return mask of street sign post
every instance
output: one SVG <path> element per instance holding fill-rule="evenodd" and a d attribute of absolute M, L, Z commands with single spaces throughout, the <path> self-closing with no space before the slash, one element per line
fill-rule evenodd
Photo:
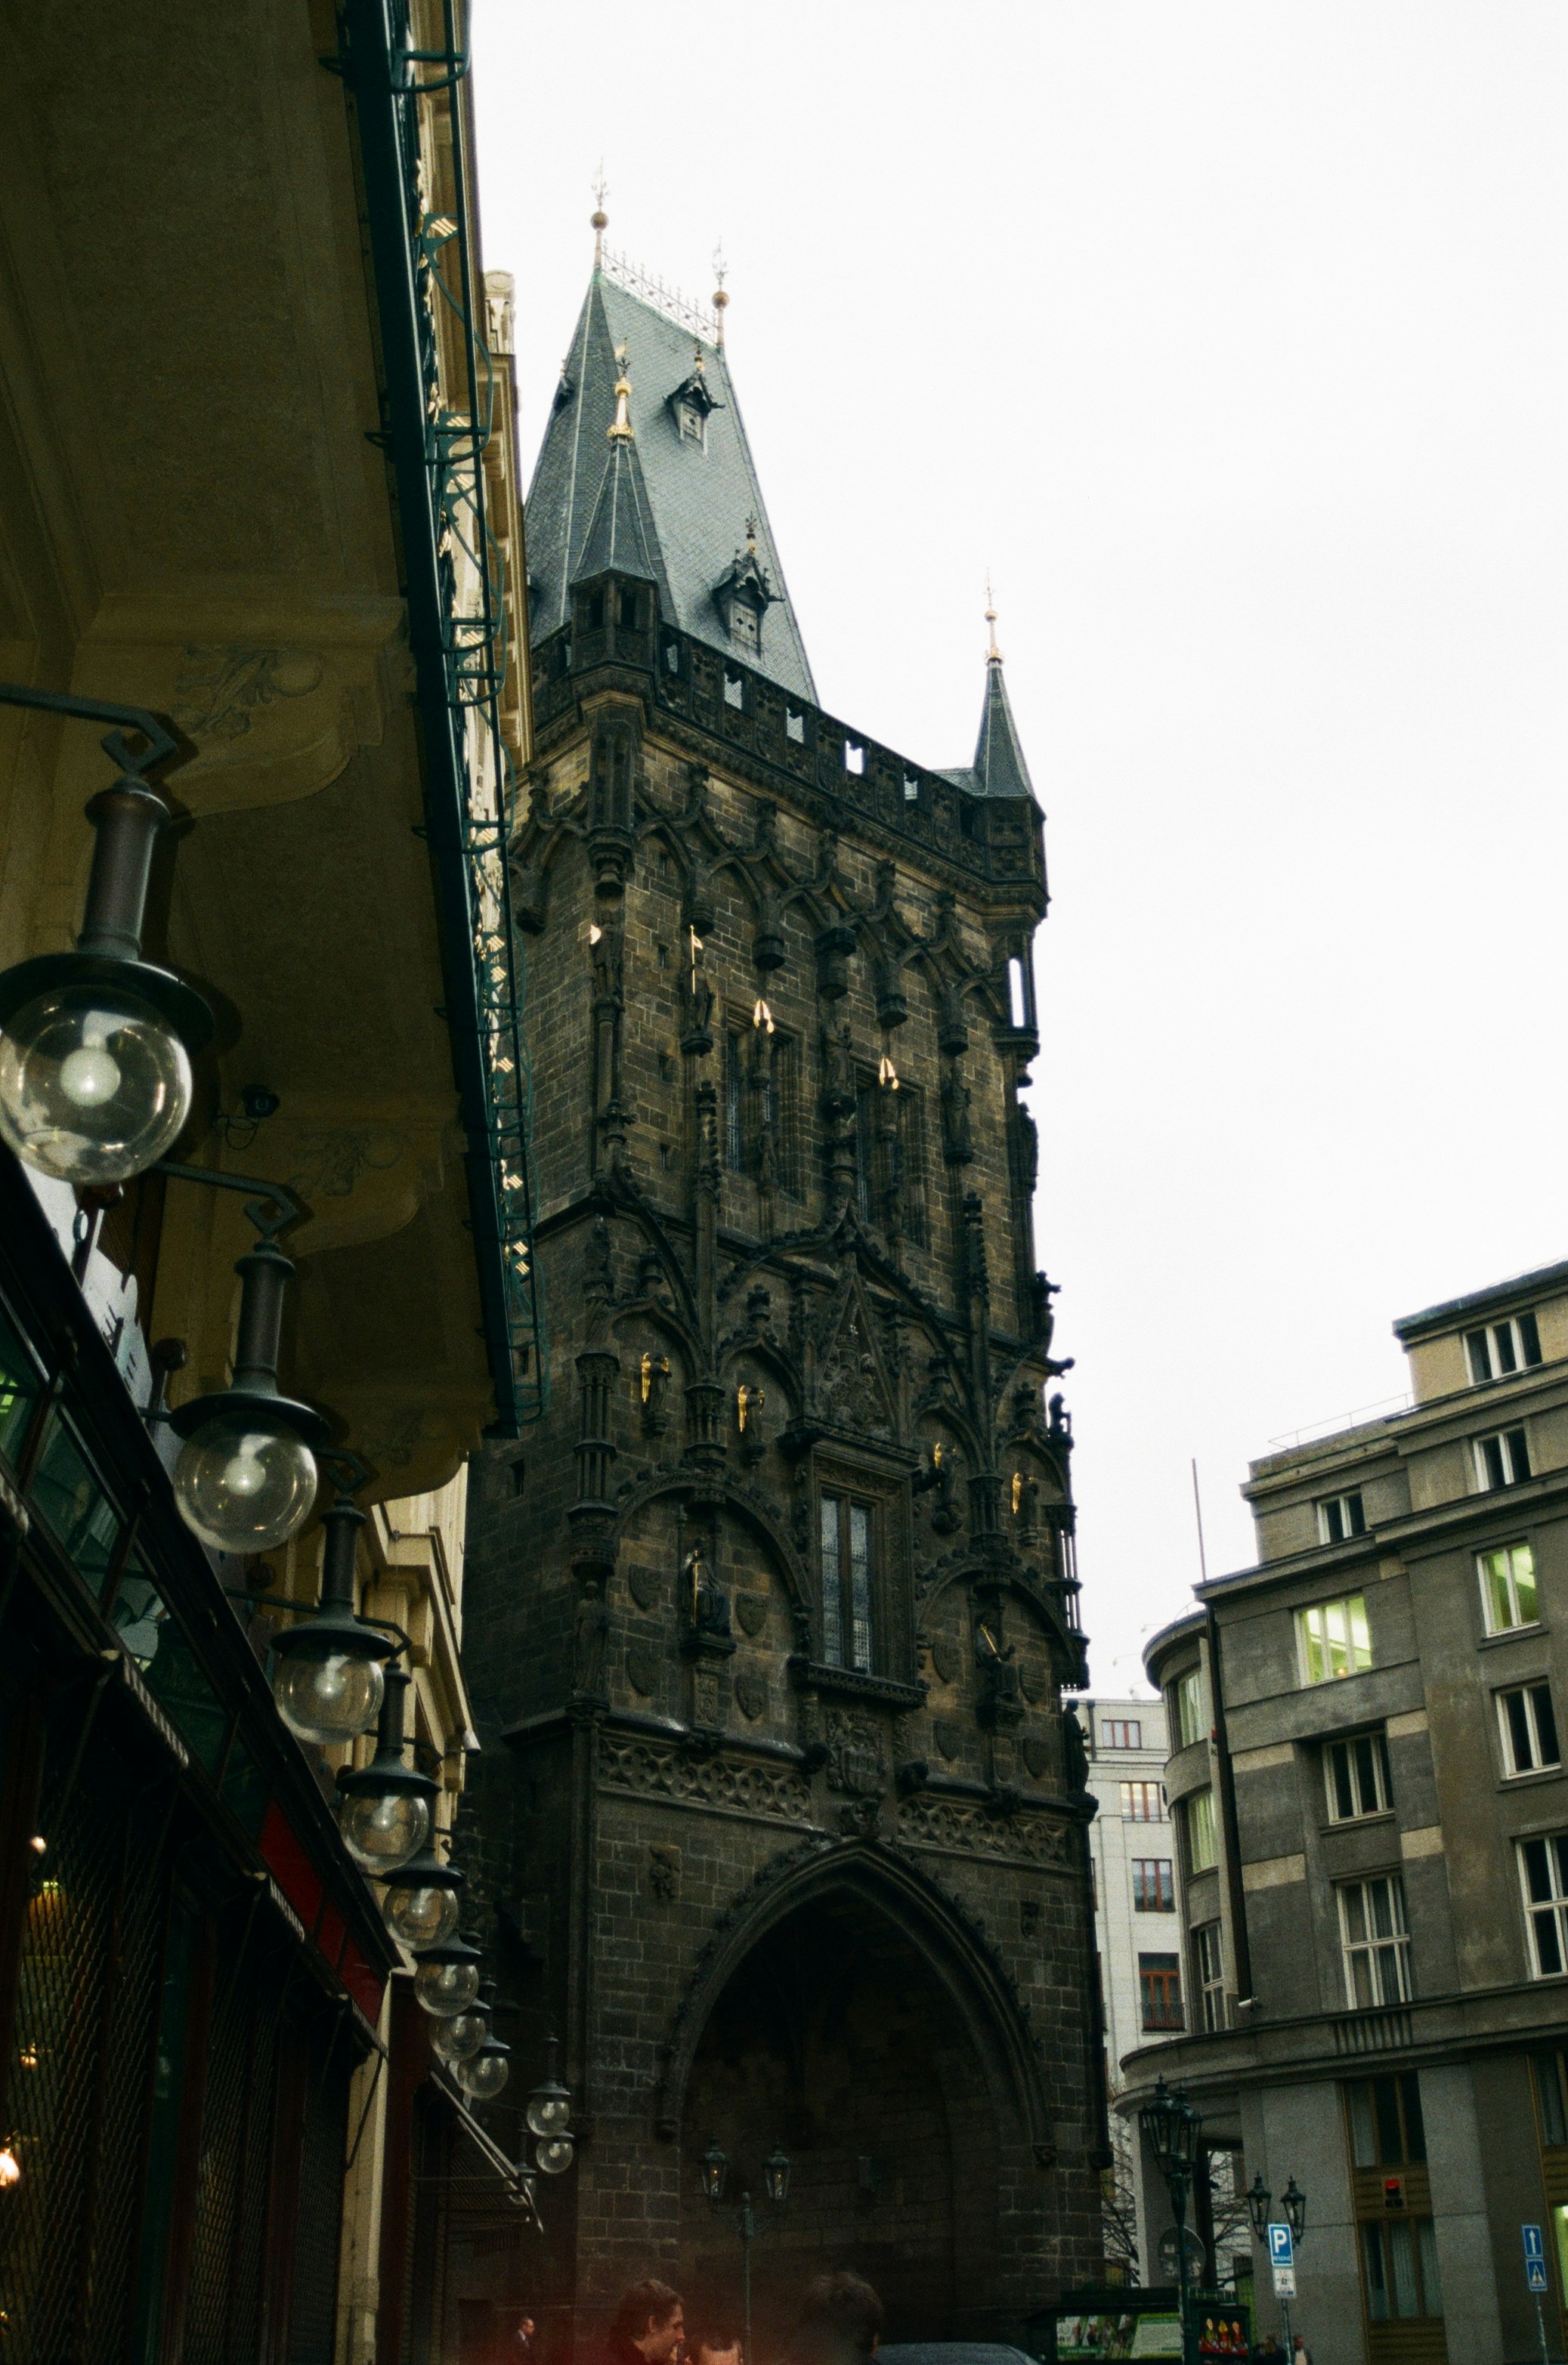
<path fill-rule="evenodd" d="M 1527 2289 L 1535 2298 L 1540 2349 L 1544 2365 L 1549 2357 L 1541 2298 L 1548 2289 L 1543 2228 L 1538 2224 L 1523 2223 L 1521 2228 Z"/>
<path fill-rule="evenodd" d="M 1297 2296 L 1294 2260 L 1294 2236 L 1290 2224 L 1282 2222 L 1270 2222 L 1266 2228 L 1266 2237 L 1272 2273 L 1274 2295 L 1281 2301 L 1288 2355 L 1291 2337 L 1288 2302 Z"/>

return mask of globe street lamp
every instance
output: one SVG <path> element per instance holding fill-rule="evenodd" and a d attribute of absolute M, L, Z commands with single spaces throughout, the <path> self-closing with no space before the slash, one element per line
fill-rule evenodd
<path fill-rule="evenodd" d="M 418 1855 L 429 1837 L 438 1784 L 407 1765 L 404 1757 L 404 1696 L 411 1678 L 396 1665 L 386 1671 L 376 1751 L 369 1765 L 338 1776 L 340 1829 L 348 1851 L 363 1872 L 383 1877 L 404 1867 Z M 473 1999 L 471 1990 L 451 2010 Z"/>
<path fill-rule="evenodd" d="M 394 1641 L 359 1620 L 353 1602 L 358 1531 L 365 1518 L 345 1493 L 340 1493 L 323 1517 L 322 1578 L 319 1606 L 310 1618 L 277 1635 L 273 1642 L 274 1701 L 284 1721 L 300 1740 L 324 1746 L 342 1745 L 371 1728 L 386 1697 L 383 1663 L 396 1653 Z"/>
<path fill-rule="evenodd" d="M 477 2049 L 456 2063 L 454 2072 L 458 2083 L 473 2100 L 482 2102 L 493 2100 L 504 2090 L 510 2072 L 510 2048 L 490 2033 Z"/>
<path fill-rule="evenodd" d="M 467 2012 L 479 1993 L 481 1951 L 459 1937 L 431 1946 L 421 1947 L 415 1951 L 415 1995 L 421 2007 L 434 2018 L 448 2018 Z"/>
<path fill-rule="evenodd" d="M 753 2355 L 751 2247 L 757 2227 L 749 2190 L 743 2191 L 738 2207 L 736 2223 L 743 2251 L 745 2354 L 748 2359 Z M 700 2162 L 704 2193 L 716 2218 L 724 2202 L 731 2162 L 714 2136 Z M 788 2198 L 793 2164 L 778 2143 L 763 2167 L 764 2189 L 776 2214 L 781 2213 Z"/>
<path fill-rule="evenodd" d="M 383 1916 L 393 1935 L 410 1949 L 442 1944 L 455 1934 L 460 1914 L 460 1891 L 465 1878 L 461 1871 L 439 1859 L 429 1841 L 417 1854 L 387 1879 L 383 1902 Z"/>
<path fill-rule="evenodd" d="M 189 1116 L 193 1093 L 191 1054 L 204 1048 L 213 1035 L 213 1014 L 199 994 L 174 973 L 142 959 L 140 943 L 153 846 L 174 809 L 140 774 L 178 751 L 171 732 L 146 712 L 0 684 L 0 701 L 129 726 L 148 740 L 147 753 L 135 757 L 118 729 L 101 742 L 122 775 L 85 807 L 96 835 L 78 949 L 40 955 L 0 974 L 0 1135 L 19 1156 L 46 1173 L 82 1186 L 122 1182 L 145 1171 L 172 1146 Z"/>
<path fill-rule="evenodd" d="M 241 1285 L 233 1377 L 229 1388 L 193 1399 L 165 1417 L 184 1442 L 172 1476 L 177 1506 L 187 1526 L 212 1549 L 230 1554 L 263 1553 L 287 1541 L 304 1525 L 314 1504 L 319 1475 L 312 1448 L 325 1443 L 329 1424 L 313 1408 L 282 1395 L 277 1384 L 284 1290 L 295 1269 L 270 1235 L 297 1215 L 298 1208 L 263 1220 L 252 1207 L 248 1211 L 262 1238 L 234 1266 Z"/>
<path fill-rule="evenodd" d="M 1167 2186 L 1175 2224 L 1183 2365 L 1197 2365 L 1189 2303 L 1185 2232 L 1186 2211 L 1198 2158 L 1202 2121 L 1181 2090 L 1171 2091 L 1163 2077 L 1158 2079 L 1154 2094 L 1139 2112 L 1139 2124 Z"/>
<path fill-rule="evenodd" d="M 556 2068 L 559 2043 L 554 2034 L 546 2040 L 544 2074 L 530 2096 L 525 2110 L 526 2125 L 535 2140 L 535 2165 L 541 2172 L 551 2176 L 566 2173 L 575 2158 L 575 2138 L 571 2127 L 571 2097 L 568 2090 L 559 2082 Z"/>

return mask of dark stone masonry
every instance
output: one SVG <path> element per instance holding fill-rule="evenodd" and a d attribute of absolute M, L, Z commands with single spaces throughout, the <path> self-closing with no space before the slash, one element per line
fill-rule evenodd
<path fill-rule="evenodd" d="M 704 2310 L 739 2303 L 735 2215 L 710 2214 L 699 2163 L 715 2136 L 756 2199 L 756 2323 L 766 2348 L 820 2266 L 855 2266 L 884 2292 L 890 2337 L 1004 2337 L 1063 2287 L 1096 2276 L 1103 2116 L 1081 1757 L 1059 1693 L 1086 1680 L 1073 1560 L 1070 1419 L 1053 1385 L 1051 1294 L 1031 1250 L 1036 1131 L 1017 1095 L 1038 1046 L 1028 949 L 1046 902 L 1042 831 L 993 653 L 975 767 L 928 773 L 834 724 L 800 689 L 804 665 L 722 353 L 596 274 L 529 502 L 538 754 L 511 864 L 527 944 L 538 1255 L 551 1351 L 545 1419 L 475 1468 L 463 1643 L 481 1729 L 460 1842 L 475 1916 L 498 1949 L 501 2032 L 518 2047 L 520 2103 L 546 2029 L 558 2030 L 584 2140 L 519 2271 L 548 2337 L 593 2332 L 625 2282 L 657 2272 Z M 760 2164 L 780 2143 L 794 2165 L 789 2208 L 771 2223 Z"/>

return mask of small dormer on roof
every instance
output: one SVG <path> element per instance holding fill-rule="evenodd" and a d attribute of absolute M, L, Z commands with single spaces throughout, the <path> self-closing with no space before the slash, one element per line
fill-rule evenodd
<path fill-rule="evenodd" d="M 681 442 L 705 451 L 708 418 L 713 410 L 722 407 L 722 399 L 709 384 L 701 346 L 696 346 L 692 364 L 684 380 L 666 398 L 669 412 Z"/>
<path fill-rule="evenodd" d="M 753 516 L 747 520 L 745 542 L 737 551 L 729 569 L 712 594 L 731 642 L 740 654 L 752 661 L 761 656 L 763 616 L 778 596 L 757 552 L 757 520 Z"/>

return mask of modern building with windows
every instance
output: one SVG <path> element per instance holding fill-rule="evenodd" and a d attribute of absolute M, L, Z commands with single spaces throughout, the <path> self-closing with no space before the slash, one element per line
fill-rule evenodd
<path fill-rule="evenodd" d="M 1165 1772 L 1174 1831 L 1188 2033 L 1123 2063 L 1129 2112 L 1161 2074 L 1184 2084 L 1214 2144 L 1278 2195 L 1292 2176 L 1309 2196 L 1294 2316 L 1319 2365 L 1446 2359 L 1462 2365 L 1508 2365 L 1541 2353 L 1521 2251 L 1521 2225 L 1546 2228 L 1548 2344 L 1559 2354 L 1568 2264 L 1568 1797 L 1558 1721 L 1568 1665 L 1568 1262 L 1426 1309 L 1395 1324 L 1413 1382 L 1409 1408 L 1260 1460 L 1244 1487 L 1258 1526 L 1258 1565 L 1198 1587 L 1198 1606 L 1149 1643 L 1145 1664 L 1168 1702 L 1173 1744 Z M 1257 2292 L 1265 2329 L 1272 2303 L 1260 2273 Z"/>

